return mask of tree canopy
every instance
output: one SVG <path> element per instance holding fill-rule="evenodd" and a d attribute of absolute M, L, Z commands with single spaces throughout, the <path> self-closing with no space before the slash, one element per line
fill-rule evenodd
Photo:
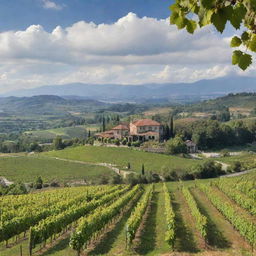
<path fill-rule="evenodd" d="M 243 28 L 243 31 L 240 36 L 234 36 L 230 43 L 230 47 L 239 47 L 238 49 L 234 50 L 232 58 L 232 65 L 238 65 L 242 70 L 246 70 L 252 63 L 252 55 L 246 51 L 256 52 L 256 0 L 177 0 L 174 4 L 170 6 L 171 11 L 170 22 L 171 24 L 175 24 L 179 29 L 186 29 L 189 33 L 193 34 L 198 27 L 203 27 L 212 23 L 221 34 L 225 29 L 228 21 L 236 30 Z"/>

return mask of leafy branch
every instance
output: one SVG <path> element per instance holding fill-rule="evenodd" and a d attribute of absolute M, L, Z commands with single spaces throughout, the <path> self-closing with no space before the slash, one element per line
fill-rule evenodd
<path fill-rule="evenodd" d="M 203 27 L 212 23 L 221 34 L 225 30 L 228 20 L 235 29 L 245 28 L 245 30 L 240 37 L 236 36 L 233 37 L 230 43 L 230 47 L 244 47 L 252 52 L 256 52 L 256 0 L 177 0 L 174 4 L 170 6 L 171 14 L 170 19 L 170 23 L 176 25 L 180 29 L 186 29 L 188 33 L 193 34 L 198 27 Z M 240 50 L 234 50 L 232 58 L 232 65 L 238 65 L 242 70 L 246 70 L 252 63 L 252 55 Z M 195 19 L 189 19 L 189 13 L 194 15 Z"/>

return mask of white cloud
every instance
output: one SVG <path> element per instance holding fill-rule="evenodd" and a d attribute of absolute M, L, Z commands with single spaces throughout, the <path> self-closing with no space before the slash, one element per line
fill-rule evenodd
<path fill-rule="evenodd" d="M 175 82 L 190 82 L 202 79 L 209 79 L 228 75 L 233 72 L 239 74 L 239 69 L 231 65 L 231 51 L 228 38 L 224 38 L 214 32 L 210 27 L 199 30 L 193 35 L 169 25 L 168 20 L 161 20 L 147 17 L 139 18 L 132 12 L 111 24 L 96 24 L 83 21 L 78 22 L 67 28 L 57 27 L 52 31 L 47 33 L 41 25 L 33 25 L 22 31 L 9 31 L 0 33 L 0 92 L 18 88 L 30 87 L 48 84 L 60 84 L 72 82 L 97 83 L 114 83 L 129 84 Z"/>
<path fill-rule="evenodd" d="M 64 5 L 60 5 L 55 3 L 54 1 L 48 0 L 42 0 L 43 6 L 43 8 L 48 9 L 58 10 L 62 10 L 64 7 Z"/>

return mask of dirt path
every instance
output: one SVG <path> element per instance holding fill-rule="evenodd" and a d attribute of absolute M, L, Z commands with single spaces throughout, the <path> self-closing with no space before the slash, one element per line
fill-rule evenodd
<path fill-rule="evenodd" d="M 120 175 L 124 177 L 124 178 L 128 175 L 132 173 L 136 174 L 136 172 L 132 171 L 125 171 L 118 168 L 114 165 L 109 163 L 100 163 L 88 162 L 76 160 L 67 159 L 63 158 L 55 157 L 44 157 L 47 158 L 63 161 L 67 161 L 66 162 L 82 164 L 86 165 L 103 166 L 108 168 L 115 172 L 118 175 Z"/>
<path fill-rule="evenodd" d="M 241 172 L 234 173 L 221 176 L 222 177 L 234 177 L 239 176 L 250 173 L 251 172 L 256 170 L 256 169 L 250 169 L 252 170 L 248 170 Z"/>

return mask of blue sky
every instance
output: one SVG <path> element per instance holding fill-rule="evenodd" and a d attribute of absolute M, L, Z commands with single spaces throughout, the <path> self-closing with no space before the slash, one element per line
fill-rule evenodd
<path fill-rule="evenodd" d="M 167 18 L 170 12 L 168 7 L 173 1 L 159 0 L 67 0 L 63 1 L 59 0 L 54 1 L 59 8 L 60 9 L 48 8 L 44 8 L 44 1 L 38 0 L 1 0 L 0 17 L 0 31 L 9 30 L 19 30 L 24 29 L 33 24 L 41 24 L 48 32 L 59 25 L 66 27 L 80 20 L 92 21 L 98 24 L 101 23 L 111 23 L 124 16 L 129 12 L 134 12 L 140 17 L 146 16 L 158 18 Z"/>
<path fill-rule="evenodd" d="M 173 1 L 158 0 L 21 0 L 0 0 L 1 5 L 0 12 L 0 93 L 15 90 L 31 88 L 46 85 L 55 85 L 80 82 L 90 84 L 131 84 L 192 82 L 204 79 L 212 79 L 220 77 L 235 75 L 256 75 L 255 66 L 242 73 L 237 67 L 231 65 L 231 56 L 232 52 L 229 46 L 230 38 L 235 32 L 228 29 L 227 33 L 221 35 L 211 26 L 200 29 L 193 35 L 188 34 L 185 30 L 179 30 L 174 26 L 169 24 L 169 7 Z"/>

